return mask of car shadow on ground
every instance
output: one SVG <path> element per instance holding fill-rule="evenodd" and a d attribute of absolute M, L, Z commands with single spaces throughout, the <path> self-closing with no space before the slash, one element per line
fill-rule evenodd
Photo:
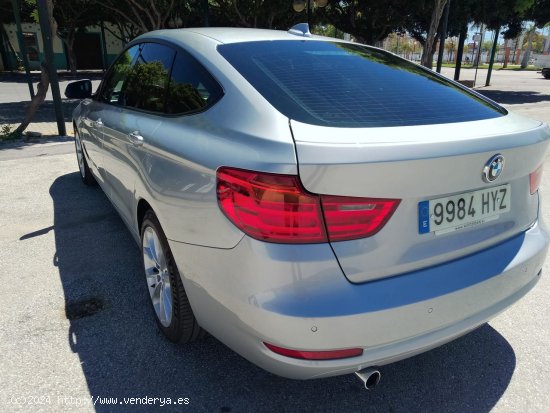
<path fill-rule="evenodd" d="M 460 339 L 424 354 L 383 367 L 381 384 L 373 391 L 365 391 L 357 378 L 352 375 L 308 381 L 293 381 L 269 374 L 236 354 L 212 337 L 184 346 L 177 346 L 165 340 L 156 327 L 140 266 L 140 252 L 121 220 L 99 188 L 84 187 L 77 172 L 58 177 L 49 189 L 55 208 L 54 223 L 56 251 L 55 259 L 64 290 L 67 316 L 71 321 L 67 337 L 74 352 L 78 354 L 91 397 L 118 397 L 118 404 L 125 397 L 189 398 L 190 404 L 181 406 L 133 406 L 117 405 L 116 411 L 209 412 L 338 412 L 393 411 L 488 412 L 494 406 L 508 386 L 515 368 L 516 361 L 514 351 L 504 337 L 487 324 Z M 96 412 L 114 411 L 113 406 L 96 404 Z"/>
<path fill-rule="evenodd" d="M 476 93 L 477 92 L 483 95 L 500 104 L 516 104 L 537 103 L 541 102 L 550 101 L 550 95 L 540 93 L 532 91 L 521 91 L 499 90 L 490 90 L 476 89 Z M 543 78 L 542 80 L 547 80 Z"/>

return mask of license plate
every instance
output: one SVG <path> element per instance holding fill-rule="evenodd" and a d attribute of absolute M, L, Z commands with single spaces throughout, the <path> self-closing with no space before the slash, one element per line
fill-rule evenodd
<path fill-rule="evenodd" d="M 423 201 L 418 204 L 419 210 L 419 233 L 422 234 L 433 232 L 437 235 L 455 231 L 467 228 L 487 222 L 498 218 L 501 213 L 509 212 L 511 207 L 511 188 L 509 184 L 499 186 L 456 195 L 448 197 Z"/>

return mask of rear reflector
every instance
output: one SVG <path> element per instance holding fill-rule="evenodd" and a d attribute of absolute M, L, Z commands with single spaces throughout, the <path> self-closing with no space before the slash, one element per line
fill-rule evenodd
<path fill-rule="evenodd" d="M 354 357 L 362 355 L 363 349 L 359 348 L 355 348 L 336 350 L 313 351 L 293 350 L 280 347 L 264 342 L 264 345 L 270 350 L 275 353 L 292 358 L 308 360 L 330 360 Z"/>
<path fill-rule="evenodd" d="M 530 183 L 530 193 L 533 194 L 538 190 L 541 182 L 543 170 L 543 164 L 541 164 L 534 172 L 530 173 L 529 177 Z"/>
<path fill-rule="evenodd" d="M 303 188 L 297 176 L 265 173 L 222 167 L 217 172 L 217 194 L 219 206 L 223 212 L 238 228 L 251 237 L 264 241 L 280 243 L 321 243 L 331 241 L 342 241 L 372 236 L 382 228 L 390 218 L 401 200 L 348 197 L 311 194 Z"/>

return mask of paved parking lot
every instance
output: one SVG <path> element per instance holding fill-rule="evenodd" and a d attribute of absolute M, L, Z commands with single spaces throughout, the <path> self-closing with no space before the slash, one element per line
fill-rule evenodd
<path fill-rule="evenodd" d="M 505 70 L 493 71 L 491 79 L 491 86 L 484 87 L 487 70 L 479 70 L 478 72 L 475 90 L 503 105 L 508 109 L 519 113 L 528 116 L 550 123 L 550 81 L 544 78 L 540 73 L 533 71 L 521 71 Z M 461 80 L 474 80 L 475 70 L 470 69 L 461 71 Z M 452 78 L 454 73 L 454 69 L 448 68 L 442 68 L 442 74 Z"/>
<path fill-rule="evenodd" d="M 373 392 L 364 391 L 355 377 L 348 376 L 301 382 L 276 377 L 254 366 L 211 337 L 184 347 L 168 343 L 157 330 L 139 266 L 139 250 L 101 190 L 84 187 L 80 181 L 71 141 L 0 146 L 0 303 L 0 412 L 112 411 L 175 412 L 472 412 L 547 412 L 550 405 L 550 260 L 546 263 L 540 283 L 523 300 L 488 324 L 460 339 L 427 353 L 382 368 L 382 383 Z M 496 74 L 493 87 L 485 89 L 516 110 L 550 122 L 550 81 L 538 81 L 536 72 L 506 72 L 503 78 Z M 550 165 L 547 161 L 542 189 L 547 207 L 543 216 L 550 222 Z M 129 406 L 123 398 L 139 398 L 143 404 L 145 397 L 156 398 L 155 404 Z M 169 398 L 182 404 L 161 406 Z"/>
<path fill-rule="evenodd" d="M 23 74 L 9 74 L 5 73 L 0 75 L 0 125 L 9 125 L 12 130 L 16 128 L 24 117 L 30 100 L 30 94 L 26 78 Z M 58 133 L 52 97 L 51 88 L 49 88 L 44 102 L 39 108 L 31 123 L 26 130 L 28 132 L 36 132 L 40 133 L 44 136 L 57 135 Z M 73 132 L 71 120 L 71 115 L 79 100 L 64 99 L 64 93 L 66 85 L 74 78 L 68 74 L 65 74 L 60 77 L 60 90 L 62 98 L 62 107 L 67 135 L 72 136 Z M 99 85 L 102 74 L 99 70 L 94 72 L 89 72 L 79 73 L 79 78 L 91 78 L 94 89 Z M 38 72 L 33 72 L 31 78 L 36 92 L 36 86 L 40 80 Z"/>

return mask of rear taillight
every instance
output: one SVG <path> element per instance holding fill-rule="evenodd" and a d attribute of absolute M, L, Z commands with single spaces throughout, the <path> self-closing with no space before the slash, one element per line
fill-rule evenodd
<path fill-rule="evenodd" d="M 530 193 L 533 194 L 538 190 L 541 182 L 543 170 L 543 164 L 541 164 L 534 172 L 530 173 L 529 177 L 530 185 Z"/>
<path fill-rule="evenodd" d="M 313 194 L 306 191 L 302 186 L 297 176 L 265 173 L 222 167 L 217 171 L 217 194 L 220 207 L 226 216 L 240 229 L 253 238 L 269 242 L 286 243 L 317 243 L 348 240 L 371 236 L 380 230 L 389 219 L 399 204 L 399 200 L 346 197 Z"/>
<path fill-rule="evenodd" d="M 309 360 L 329 360 L 346 358 L 359 356 L 363 354 L 363 349 L 359 348 L 354 348 L 335 350 L 310 351 L 302 350 L 297 350 L 284 348 L 267 343 L 264 342 L 264 345 L 273 352 L 288 357 Z"/>
<path fill-rule="evenodd" d="M 309 194 L 302 189 L 297 176 L 261 173 L 228 168 L 220 168 L 217 173 L 217 193 L 219 205 L 224 213 L 237 227 L 250 236 L 257 239 L 273 242 L 288 243 L 317 243 L 327 241 L 320 208 L 320 200 L 318 196 Z"/>
<path fill-rule="evenodd" d="M 322 195 L 321 197 L 324 217 L 330 241 L 339 241 L 363 238 L 371 236 L 380 231 L 389 219 L 399 204 L 401 200 L 387 199 L 361 198 L 332 196 Z"/>

